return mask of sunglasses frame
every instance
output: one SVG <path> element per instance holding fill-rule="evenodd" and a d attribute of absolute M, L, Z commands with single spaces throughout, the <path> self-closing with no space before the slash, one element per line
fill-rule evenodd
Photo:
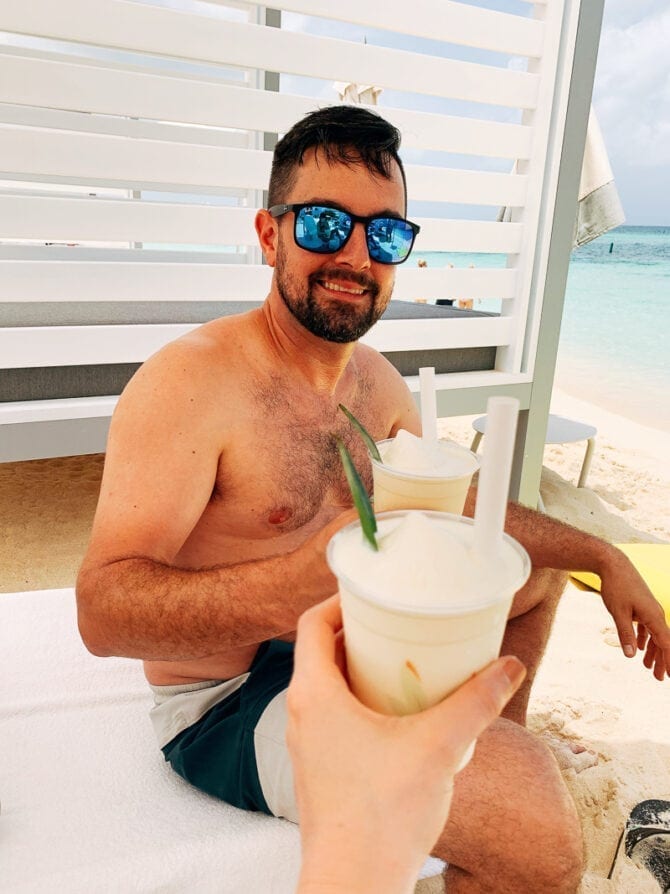
<path fill-rule="evenodd" d="M 278 204 L 268 208 L 268 212 L 273 218 L 277 218 L 291 211 L 295 213 L 293 232 L 295 244 L 303 250 L 317 254 L 334 254 L 343 249 L 351 237 L 356 223 L 362 223 L 365 229 L 367 246 L 371 259 L 378 263 L 390 266 L 394 266 L 404 263 L 409 257 L 413 249 L 415 239 L 420 231 L 420 226 L 404 218 L 394 215 L 375 215 L 367 217 L 358 216 L 341 208 L 312 202 L 304 203 Z M 307 248 L 299 243 L 296 230 L 300 212 L 304 209 L 316 207 L 346 215 L 352 222 L 351 228 L 341 244 L 335 249 L 322 251 L 317 249 Z M 390 220 L 399 221 L 409 226 L 412 232 L 412 237 L 407 255 L 399 261 L 386 261 L 374 257 L 370 245 L 370 239 L 369 226 L 375 221 L 385 221 Z"/>

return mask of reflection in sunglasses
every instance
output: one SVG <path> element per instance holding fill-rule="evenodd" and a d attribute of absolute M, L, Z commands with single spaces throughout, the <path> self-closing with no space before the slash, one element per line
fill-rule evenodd
<path fill-rule="evenodd" d="M 409 256 L 416 236 L 420 230 L 419 226 L 401 218 L 385 216 L 364 218 L 336 208 L 325 206 L 302 204 L 273 205 L 269 210 L 272 216 L 278 217 L 290 211 L 295 213 L 294 236 L 296 244 L 305 250 L 320 253 L 335 253 L 345 246 L 353 231 L 354 223 L 361 222 L 365 228 L 368 251 L 372 259 L 380 263 L 389 264 L 403 263 Z"/>

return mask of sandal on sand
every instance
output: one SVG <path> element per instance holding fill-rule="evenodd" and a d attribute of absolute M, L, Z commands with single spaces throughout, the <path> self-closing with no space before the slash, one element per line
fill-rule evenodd
<path fill-rule="evenodd" d="M 650 872 L 659 885 L 662 894 L 670 894 L 670 801 L 652 799 L 640 802 L 632 809 L 618 842 L 614 858 L 607 878 L 611 879 L 622 841 L 625 835 L 625 854 L 637 866 Z"/>

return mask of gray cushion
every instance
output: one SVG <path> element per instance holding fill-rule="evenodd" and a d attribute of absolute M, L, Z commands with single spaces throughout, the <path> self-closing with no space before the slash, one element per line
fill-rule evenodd
<path fill-rule="evenodd" d="M 3 326 L 18 326 L 111 325 L 125 323 L 200 323 L 226 315 L 238 313 L 261 306 L 262 302 L 122 302 L 81 303 L 69 302 L 0 304 L 0 319 Z M 37 400 L 119 394 L 141 364 L 121 364 L 87 365 L 0 370 L 0 402 Z M 496 348 L 491 346 L 461 349 L 424 349 L 412 351 L 389 352 L 384 354 L 402 375 L 416 375 L 421 366 L 433 366 L 439 373 L 494 369 Z M 383 319 L 408 319 L 456 317 L 485 317 L 493 314 L 448 307 L 392 300 Z"/>

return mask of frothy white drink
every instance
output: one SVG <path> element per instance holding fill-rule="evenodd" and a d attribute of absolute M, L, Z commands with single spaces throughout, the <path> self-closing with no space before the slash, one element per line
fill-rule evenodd
<path fill-rule="evenodd" d="M 338 579 L 342 602 L 348 674 L 354 693 L 368 706 L 385 714 L 411 714 L 438 702 L 498 655 L 513 595 L 525 583 L 531 570 L 527 553 L 511 538 L 505 535 L 496 556 L 481 556 L 472 548 L 473 520 L 443 513 L 410 511 L 387 512 L 378 517 L 378 553 L 364 539 L 359 523 L 346 526 L 330 542 L 327 555 L 330 566 Z"/>
<path fill-rule="evenodd" d="M 380 512 L 395 509 L 411 508 L 437 510 L 459 514 L 463 511 L 465 500 L 473 475 L 479 464 L 475 455 L 470 451 L 451 441 L 442 440 L 433 442 L 425 441 L 406 431 L 401 429 L 393 439 L 380 442 L 378 446 L 382 462 L 372 460 L 374 491 L 375 511 Z"/>
<path fill-rule="evenodd" d="M 401 428 L 393 439 L 383 442 L 379 447 L 383 464 L 397 471 L 440 477 L 456 477 L 461 475 L 472 474 L 478 465 L 472 454 L 454 443 L 447 441 L 426 441 Z"/>
<path fill-rule="evenodd" d="M 345 577 L 359 583 L 363 591 L 376 600 L 382 594 L 382 602 L 423 609 L 470 608 L 490 602 L 492 593 L 497 595 L 505 582 L 513 583 L 521 577 L 523 569 L 522 558 L 511 549 L 503 550 L 497 562 L 473 552 L 471 545 L 471 524 L 459 524 L 415 510 L 380 521 L 377 539 L 379 550 L 375 552 L 359 532 L 341 540 L 334 558 Z"/>

